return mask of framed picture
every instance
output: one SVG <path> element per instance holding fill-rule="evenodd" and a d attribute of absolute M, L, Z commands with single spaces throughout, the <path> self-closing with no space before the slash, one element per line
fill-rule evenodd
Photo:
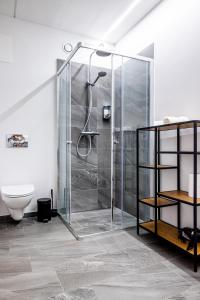
<path fill-rule="evenodd" d="M 7 147 L 10 148 L 24 148 L 28 147 L 28 137 L 27 135 L 19 134 L 8 134 L 6 139 L 7 141 Z"/>

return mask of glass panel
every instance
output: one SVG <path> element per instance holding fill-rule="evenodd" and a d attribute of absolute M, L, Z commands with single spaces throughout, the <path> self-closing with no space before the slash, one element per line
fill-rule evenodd
<path fill-rule="evenodd" d="M 117 227 L 121 228 L 122 222 L 123 200 L 123 172 L 121 172 L 121 167 L 123 171 L 123 163 L 122 154 L 123 146 L 122 148 L 123 142 L 122 144 L 123 137 L 122 124 L 121 126 L 122 120 L 122 83 L 121 85 L 122 79 L 122 67 L 123 60 L 121 56 L 113 56 L 113 86 L 114 90 L 113 95 L 113 102 L 112 104 L 114 113 L 113 128 L 113 187 L 113 191 L 112 214 L 113 228 Z"/>
<path fill-rule="evenodd" d="M 72 162 L 71 215 L 71 225 L 76 233 L 81 236 L 98 233 L 105 231 L 110 230 L 111 226 L 111 119 L 103 119 L 103 107 L 111 105 L 111 56 L 100 56 L 92 49 L 83 49 L 81 48 L 74 56 L 71 62 L 71 85 L 72 105 L 71 114 L 72 144 L 71 152 Z"/>
<path fill-rule="evenodd" d="M 115 113 L 114 138 L 115 142 L 114 146 L 115 164 L 114 204 L 113 215 L 113 223 L 119 225 L 123 227 L 136 226 L 136 160 L 136 128 L 149 125 L 150 105 L 149 62 L 136 59 L 121 58 L 117 57 L 114 61 L 115 75 Z M 145 172 L 143 180 L 143 184 L 146 181 L 145 188 L 148 189 L 148 176 Z M 146 152 L 148 155 L 148 144 L 146 144 Z"/>
<path fill-rule="evenodd" d="M 70 210 L 71 188 L 71 143 L 70 145 L 71 137 L 71 110 L 70 75 L 70 66 L 68 63 L 60 75 L 58 79 L 58 130 L 59 134 L 58 139 L 58 177 L 59 175 L 58 184 L 58 196 L 59 212 L 65 221 L 69 223 L 70 221 Z M 62 65 L 63 61 L 58 61 L 58 70 L 61 64 Z"/>
<path fill-rule="evenodd" d="M 80 48 L 63 71 L 58 80 L 59 86 L 59 97 L 58 121 L 59 131 L 58 174 L 59 212 L 65 221 L 70 224 L 72 231 L 75 235 L 82 236 L 99 233 L 114 229 L 136 226 L 136 128 L 148 125 L 150 112 L 149 108 L 150 98 L 149 91 L 150 87 L 149 78 L 149 62 L 136 59 L 130 59 L 117 55 L 110 55 L 90 49 Z M 148 159 L 148 146 L 149 140 L 145 139 L 143 150 Z M 144 173 L 142 180 L 148 191 L 148 175 Z M 108 115 L 111 107 L 111 116 Z M 143 211 L 144 217 L 147 212 Z"/>

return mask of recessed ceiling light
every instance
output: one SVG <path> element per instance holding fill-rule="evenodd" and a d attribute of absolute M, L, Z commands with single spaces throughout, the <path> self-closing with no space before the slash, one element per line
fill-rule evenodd
<path fill-rule="evenodd" d="M 134 0 L 131 4 L 124 12 L 110 27 L 103 36 L 101 40 L 101 41 L 105 41 L 112 32 L 121 24 L 124 20 L 141 1 L 142 0 Z"/>

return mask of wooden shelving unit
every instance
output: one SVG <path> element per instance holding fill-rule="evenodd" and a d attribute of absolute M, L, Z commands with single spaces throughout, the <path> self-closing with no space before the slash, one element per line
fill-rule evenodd
<path fill-rule="evenodd" d="M 190 254 L 194 255 L 194 249 L 188 251 L 187 248 L 187 244 L 178 239 L 178 230 L 176 227 L 162 221 L 158 220 L 157 229 L 157 235 L 162 238 L 175 245 Z M 155 221 L 149 221 L 151 222 L 146 222 L 141 224 L 140 226 L 144 229 L 152 233 L 155 233 Z M 197 247 L 197 254 L 200 255 L 200 244 L 198 244 Z"/>
<path fill-rule="evenodd" d="M 187 192 L 185 192 L 180 190 L 177 190 L 173 191 L 169 191 L 159 192 L 158 195 L 162 197 L 162 196 L 167 198 L 182 202 L 183 203 L 187 204 L 192 205 L 194 204 L 194 200 L 193 197 L 189 197 Z M 196 205 L 200 205 L 200 198 L 197 198 L 196 201 Z"/>
<path fill-rule="evenodd" d="M 159 197 L 157 197 L 157 207 L 165 207 L 175 205 L 177 205 L 177 202 L 175 201 L 170 200 L 170 199 Z M 138 200 L 142 203 L 150 206 L 155 207 L 155 199 L 152 197 L 149 198 Z"/>
<path fill-rule="evenodd" d="M 197 229 L 197 208 L 200 204 L 200 198 L 197 198 L 197 157 L 200 153 L 197 150 L 197 128 L 200 127 L 200 120 L 192 120 L 192 121 L 176 123 L 164 125 L 147 127 L 137 129 L 137 232 L 139 235 L 139 229 L 141 228 L 161 238 L 192 255 L 194 260 L 194 270 L 196 273 L 197 269 L 198 259 L 200 255 L 200 243 L 197 242 L 197 238 L 194 239 L 194 248 L 187 252 L 187 244 L 181 241 L 178 237 L 178 231 L 181 227 L 181 203 L 193 206 L 193 224 L 194 234 L 196 237 Z M 193 161 L 194 185 L 193 189 L 194 191 L 193 197 L 189 197 L 187 192 L 181 190 L 181 173 L 180 160 L 183 155 L 193 155 Z M 149 132 L 149 131 L 154 133 L 154 160 L 153 164 L 140 164 L 139 150 L 140 148 L 140 133 Z M 154 197 L 151 197 L 143 199 L 140 198 L 140 187 L 139 176 L 141 168 L 144 168 L 154 170 Z M 176 151 L 161 151 L 160 146 L 160 133 L 164 131 L 168 131 L 172 130 L 176 131 L 177 142 Z M 176 171 L 176 189 L 172 191 L 161 191 L 161 182 L 160 178 L 162 173 L 165 170 L 169 170 L 174 168 Z M 193 151 L 182 151 L 180 148 L 180 130 L 189 129 L 193 130 Z M 161 209 L 170 206 L 177 206 L 177 225 L 176 227 L 161 220 Z M 154 210 L 154 219 L 147 222 L 140 222 L 140 204 L 151 206 Z M 176 155 L 176 166 L 166 165 L 162 165 L 161 160 L 162 154 Z"/>

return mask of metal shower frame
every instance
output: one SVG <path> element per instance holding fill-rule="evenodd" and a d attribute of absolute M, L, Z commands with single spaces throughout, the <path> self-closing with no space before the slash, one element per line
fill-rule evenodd
<path fill-rule="evenodd" d="M 115 88 L 114 83 L 115 79 L 114 74 L 114 67 L 113 58 L 117 56 L 121 57 L 123 62 L 123 58 L 131 59 L 135 59 L 147 62 L 149 62 L 149 78 L 150 85 L 149 89 L 150 96 L 149 94 L 150 101 L 149 105 L 150 107 L 149 114 L 150 124 L 152 124 L 154 117 L 154 92 L 153 94 L 154 88 L 154 69 L 153 60 L 149 58 L 143 57 L 138 55 L 132 56 L 125 55 L 117 52 L 113 50 L 105 49 L 101 47 L 94 47 L 90 45 L 85 43 L 79 42 L 74 48 L 56 74 L 57 80 L 57 129 L 59 125 L 58 123 L 59 121 L 58 115 L 59 111 L 58 103 L 59 105 L 59 79 L 62 72 L 74 56 L 81 48 L 96 51 L 103 51 L 109 53 L 111 56 L 111 76 L 112 80 L 111 87 L 111 116 L 112 114 L 111 123 L 111 225 L 113 221 L 113 208 L 112 210 L 114 200 L 113 196 L 114 176 L 113 168 L 114 164 L 114 156 L 113 152 L 114 144 L 114 132 L 115 134 L 114 127 L 115 121 L 114 117 L 115 107 Z M 75 237 L 79 239 L 76 233 L 71 226 L 70 216 L 68 222 L 62 218 L 62 220 Z M 70 198 L 69 217 L 71 214 L 71 193 Z M 71 147 L 71 136 L 69 140 L 65 142 Z M 57 154 L 59 150 L 58 140 L 57 141 Z M 68 92 L 71 94 L 71 91 Z M 57 181 L 58 183 L 59 176 Z M 123 114 L 122 117 L 123 120 Z M 58 168 L 58 163 L 57 166 Z"/>

